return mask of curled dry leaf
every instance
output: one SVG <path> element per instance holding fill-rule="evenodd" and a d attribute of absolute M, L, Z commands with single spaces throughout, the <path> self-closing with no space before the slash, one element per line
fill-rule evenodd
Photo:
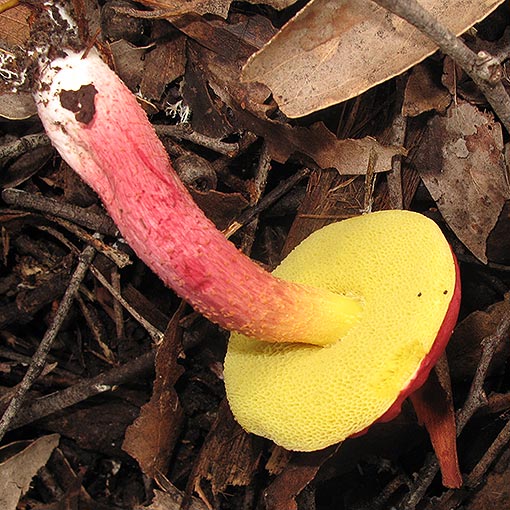
<path fill-rule="evenodd" d="M 281 110 L 289 117 L 299 117 L 359 95 L 370 88 L 403 72 L 433 53 L 438 47 L 411 25 L 369 0 L 314 0 L 305 7 L 263 48 L 249 59 L 243 70 L 243 79 L 263 83 L 270 88 Z M 467 0 L 422 0 L 421 4 L 428 9 L 443 23 L 455 33 L 460 34 L 485 17 L 500 4 L 503 0 L 485 0 L 474 2 Z"/>
<path fill-rule="evenodd" d="M 245 58 L 241 55 L 236 60 L 222 56 L 198 45 L 194 45 L 191 52 L 200 66 L 194 73 L 201 81 L 200 85 L 187 71 L 186 78 L 188 84 L 210 88 L 218 98 L 230 108 L 229 120 L 233 125 L 256 134 L 266 141 L 271 158 L 280 163 L 286 162 L 291 156 L 296 155 L 311 159 L 322 168 L 334 168 L 342 175 L 362 175 L 366 173 L 369 164 L 370 154 L 374 155 L 374 172 L 382 172 L 390 170 L 393 156 L 406 154 L 402 147 L 392 146 L 384 146 L 372 138 L 340 140 L 322 123 L 316 123 L 310 127 L 292 126 L 288 123 L 269 119 L 264 111 L 268 108 L 263 103 L 267 96 L 267 89 L 256 84 L 242 84 L 239 79 L 239 68 Z M 207 128 L 197 123 L 197 108 L 193 106 L 194 116 L 192 122 L 194 128 L 201 133 Z M 215 112 L 219 128 L 227 129 L 221 122 L 222 111 Z M 232 42 L 230 46 L 235 47 L 237 38 L 231 33 Z"/>
<path fill-rule="evenodd" d="M 3 510 L 15 510 L 19 500 L 28 490 L 32 479 L 37 473 L 41 467 L 45 466 L 51 454 L 58 444 L 60 439 L 59 434 L 52 434 L 40 438 L 27 444 L 22 442 L 8 445 L 3 447 L 0 451 L 0 457 L 7 459 L 0 463 L 0 507 Z M 8 454 L 12 451 L 12 455 Z"/>
<path fill-rule="evenodd" d="M 501 127 L 490 114 L 483 113 L 466 102 L 450 106 L 445 117 L 435 116 L 430 122 L 415 156 L 415 166 L 446 222 L 468 249 L 482 262 L 487 262 L 486 249 L 487 238 L 497 221 L 506 199 L 510 197 L 510 193 L 503 156 L 503 139 Z"/>

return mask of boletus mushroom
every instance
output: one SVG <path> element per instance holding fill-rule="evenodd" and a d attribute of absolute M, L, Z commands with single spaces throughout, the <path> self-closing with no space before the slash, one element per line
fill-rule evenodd
<path fill-rule="evenodd" d="M 457 319 L 460 299 L 460 283 L 456 260 L 439 227 L 423 215 L 407 211 L 393 210 L 373 213 L 334 223 L 315 232 L 294 249 L 273 273 L 280 278 L 360 298 L 363 304 L 362 318 L 337 342 L 319 348 L 302 344 L 267 344 L 232 332 L 225 362 L 224 376 L 228 399 L 234 416 L 245 429 L 270 439 L 287 449 L 305 451 L 317 450 L 363 432 L 373 423 L 390 420 L 398 414 L 405 398 L 422 385 L 445 348 Z"/>
<path fill-rule="evenodd" d="M 394 417 L 404 399 L 423 382 L 447 343 L 458 313 L 460 290 L 455 259 L 439 228 L 425 216 L 405 211 L 384 211 L 330 225 L 310 236 L 284 260 L 272 275 L 235 249 L 199 210 L 173 170 L 165 150 L 135 98 L 92 49 L 87 54 L 71 52 L 43 65 L 34 95 L 43 125 L 62 157 L 97 192 L 127 242 L 159 277 L 208 318 L 233 332 L 225 364 L 225 380 L 228 398 L 236 418 L 247 431 L 262 435 L 291 450 L 316 450 L 361 432 L 375 422 Z"/>

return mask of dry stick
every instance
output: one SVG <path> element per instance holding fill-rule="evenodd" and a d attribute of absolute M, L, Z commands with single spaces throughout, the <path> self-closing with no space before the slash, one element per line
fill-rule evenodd
<path fill-rule="evenodd" d="M 239 144 L 235 143 L 229 143 L 204 135 L 193 130 L 189 124 L 180 124 L 178 125 L 153 125 L 159 137 L 160 136 L 169 136 L 175 138 L 188 140 L 196 144 L 214 151 L 221 154 L 231 157 L 237 154 L 239 150 Z"/>
<path fill-rule="evenodd" d="M 466 479 L 466 485 L 471 488 L 475 487 L 479 484 L 494 461 L 510 440 L 510 421 L 507 422 L 494 441 L 471 472 Z"/>
<path fill-rule="evenodd" d="M 164 337 L 164 333 L 157 328 L 148 321 L 129 304 L 116 289 L 113 285 L 111 285 L 103 274 L 93 265 L 89 268 L 91 272 L 110 293 L 132 316 L 137 321 L 145 328 L 155 343 L 160 343 Z"/>
<path fill-rule="evenodd" d="M 27 135 L 13 142 L 0 147 L 0 164 L 2 164 L 9 160 L 20 156 L 28 152 L 41 147 L 45 147 L 51 145 L 51 142 L 45 133 L 39 133 L 37 134 Z"/>
<path fill-rule="evenodd" d="M 138 378 L 153 367 L 155 351 L 150 351 L 127 363 L 91 378 L 82 381 L 58 392 L 36 399 L 25 406 L 10 425 L 9 429 L 18 428 L 50 415 L 102 393 L 113 390 L 115 386 L 134 380 Z"/>
<path fill-rule="evenodd" d="M 15 206 L 34 210 L 72 221 L 82 226 L 106 235 L 115 236 L 117 229 L 110 217 L 102 214 L 94 213 L 83 208 L 53 199 L 44 197 L 40 195 L 16 189 L 10 188 L 2 191 L 2 198 L 7 204 Z"/>
<path fill-rule="evenodd" d="M 272 205 L 278 200 L 292 189 L 297 183 L 310 174 L 310 168 L 303 168 L 290 177 L 286 180 L 282 182 L 276 187 L 268 193 L 255 205 L 243 211 L 240 215 L 237 220 L 233 221 L 224 231 L 225 236 L 229 238 L 241 228 L 263 211 Z"/>
<path fill-rule="evenodd" d="M 373 0 L 373 1 L 416 27 L 426 35 L 440 48 L 442 52 L 450 56 L 471 78 L 476 84 L 489 102 L 508 132 L 510 132 L 510 99 L 501 81 L 503 74 L 498 60 L 484 51 L 475 53 L 415 0 Z"/>
<path fill-rule="evenodd" d="M 73 223 L 54 217 L 53 220 L 58 224 L 62 226 L 77 237 L 86 244 L 93 246 L 96 251 L 102 254 L 109 259 L 120 268 L 126 267 L 132 263 L 128 254 L 104 242 L 100 236 L 90 234 Z M 62 232 L 50 226 L 40 225 L 36 227 L 42 231 L 46 232 L 58 240 L 65 246 L 74 252 L 78 251 L 72 242 L 70 242 Z"/>
<path fill-rule="evenodd" d="M 485 406 L 487 402 L 487 398 L 483 387 L 488 369 L 499 344 L 507 337 L 510 326 L 510 317 L 505 317 L 500 322 L 494 334 L 485 338 L 482 342 L 482 351 L 479 363 L 467 397 L 463 407 L 457 414 L 457 436 L 459 436 L 465 426 L 477 410 Z M 420 471 L 417 478 L 418 482 L 414 489 L 402 503 L 401 508 L 408 510 L 414 509 L 424 496 L 426 491 L 432 482 L 439 469 L 437 459 L 433 458 L 430 462 L 425 465 Z"/>
<path fill-rule="evenodd" d="M 23 404 L 27 393 L 30 388 L 44 368 L 49 351 L 69 311 L 79 287 L 96 253 L 93 247 L 87 246 L 80 255 L 78 264 L 67 289 L 60 303 L 51 326 L 46 332 L 35 353 L 28 369 L 22 380 L 17 387 L 16 391 L 5 412 L 0 420 L 0 441 L 2 440 L 10 425 Z"/>
<path fill-rule="evenodd" d="M 264 141 L 261 151 L 250 195 L 250 202 L 252 206 L 255 206 L 260 200 L 266 186 L 269 172 L 271 168 L 271 156 L 268 144 Z M 252 218 L 244 232 L 244 238 L 241 245 L 242 252 L 249 254 L 251 251 L 254 241 L 255 235 L 258 225 L 258 214 Z"/>
<path fill-rule="evenodd" d="M 114 315 L 115 321 L 116 334 L 117 340 L 121 340 L 124 336 L 124 321 L 122 305 L 120 303 L 117 299 L 114 299 L 113 306 Z M 112 286 L 119 295 L 121 295 L 121 286 L 120 275 L 118 269 L 114 267 L 111 273 Z"/>

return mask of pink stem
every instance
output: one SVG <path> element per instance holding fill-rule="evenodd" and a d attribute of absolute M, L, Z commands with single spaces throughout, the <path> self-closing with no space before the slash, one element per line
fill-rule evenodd
<path fill-rule="evenodd" d="M 196 205 L 174 171 L 164 148 L 135 98 L 113 72 L 104 64 L 94 50 L 87 57 L 74 53 L 42 66 L 39 84 L 34 94 L 40 117 L 49 136 L 62 157 L 99 195 L 123 236 L 140 258 L 167 284 L 205 316 L 226 329 L 238 331 L 248 336 L 268 341 L 302 342 L 320 344 L 336 341 L 356 322 L 361 310 L 357 301 L 325 290 L 307 287 L 277 279 L 240 252 L 219 232 Z"/>

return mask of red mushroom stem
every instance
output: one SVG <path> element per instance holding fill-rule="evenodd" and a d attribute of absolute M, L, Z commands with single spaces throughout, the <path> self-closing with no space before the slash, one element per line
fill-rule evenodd
<path fill-rule="evenodd" d="M 278 279 L 265 271 L 227 241 L 196 205 L 174 171 L 164 148 L 136 99 L 93 49 L 86 56 L 69 51 L 66 56 L 41 66 L 39 82 L 34 94 L 39 114 L 47 133 L 64 160 L 98 193 L 124 238 L 143 261 L 168 285 L 206 317 L 223 327 L 261 340 L 277 342 L 331 343 L 341 338 L 357 321 L 361 313 L 361 304 L 356 298 L 336 294 L 327 290 L 303 286 Z"/>

